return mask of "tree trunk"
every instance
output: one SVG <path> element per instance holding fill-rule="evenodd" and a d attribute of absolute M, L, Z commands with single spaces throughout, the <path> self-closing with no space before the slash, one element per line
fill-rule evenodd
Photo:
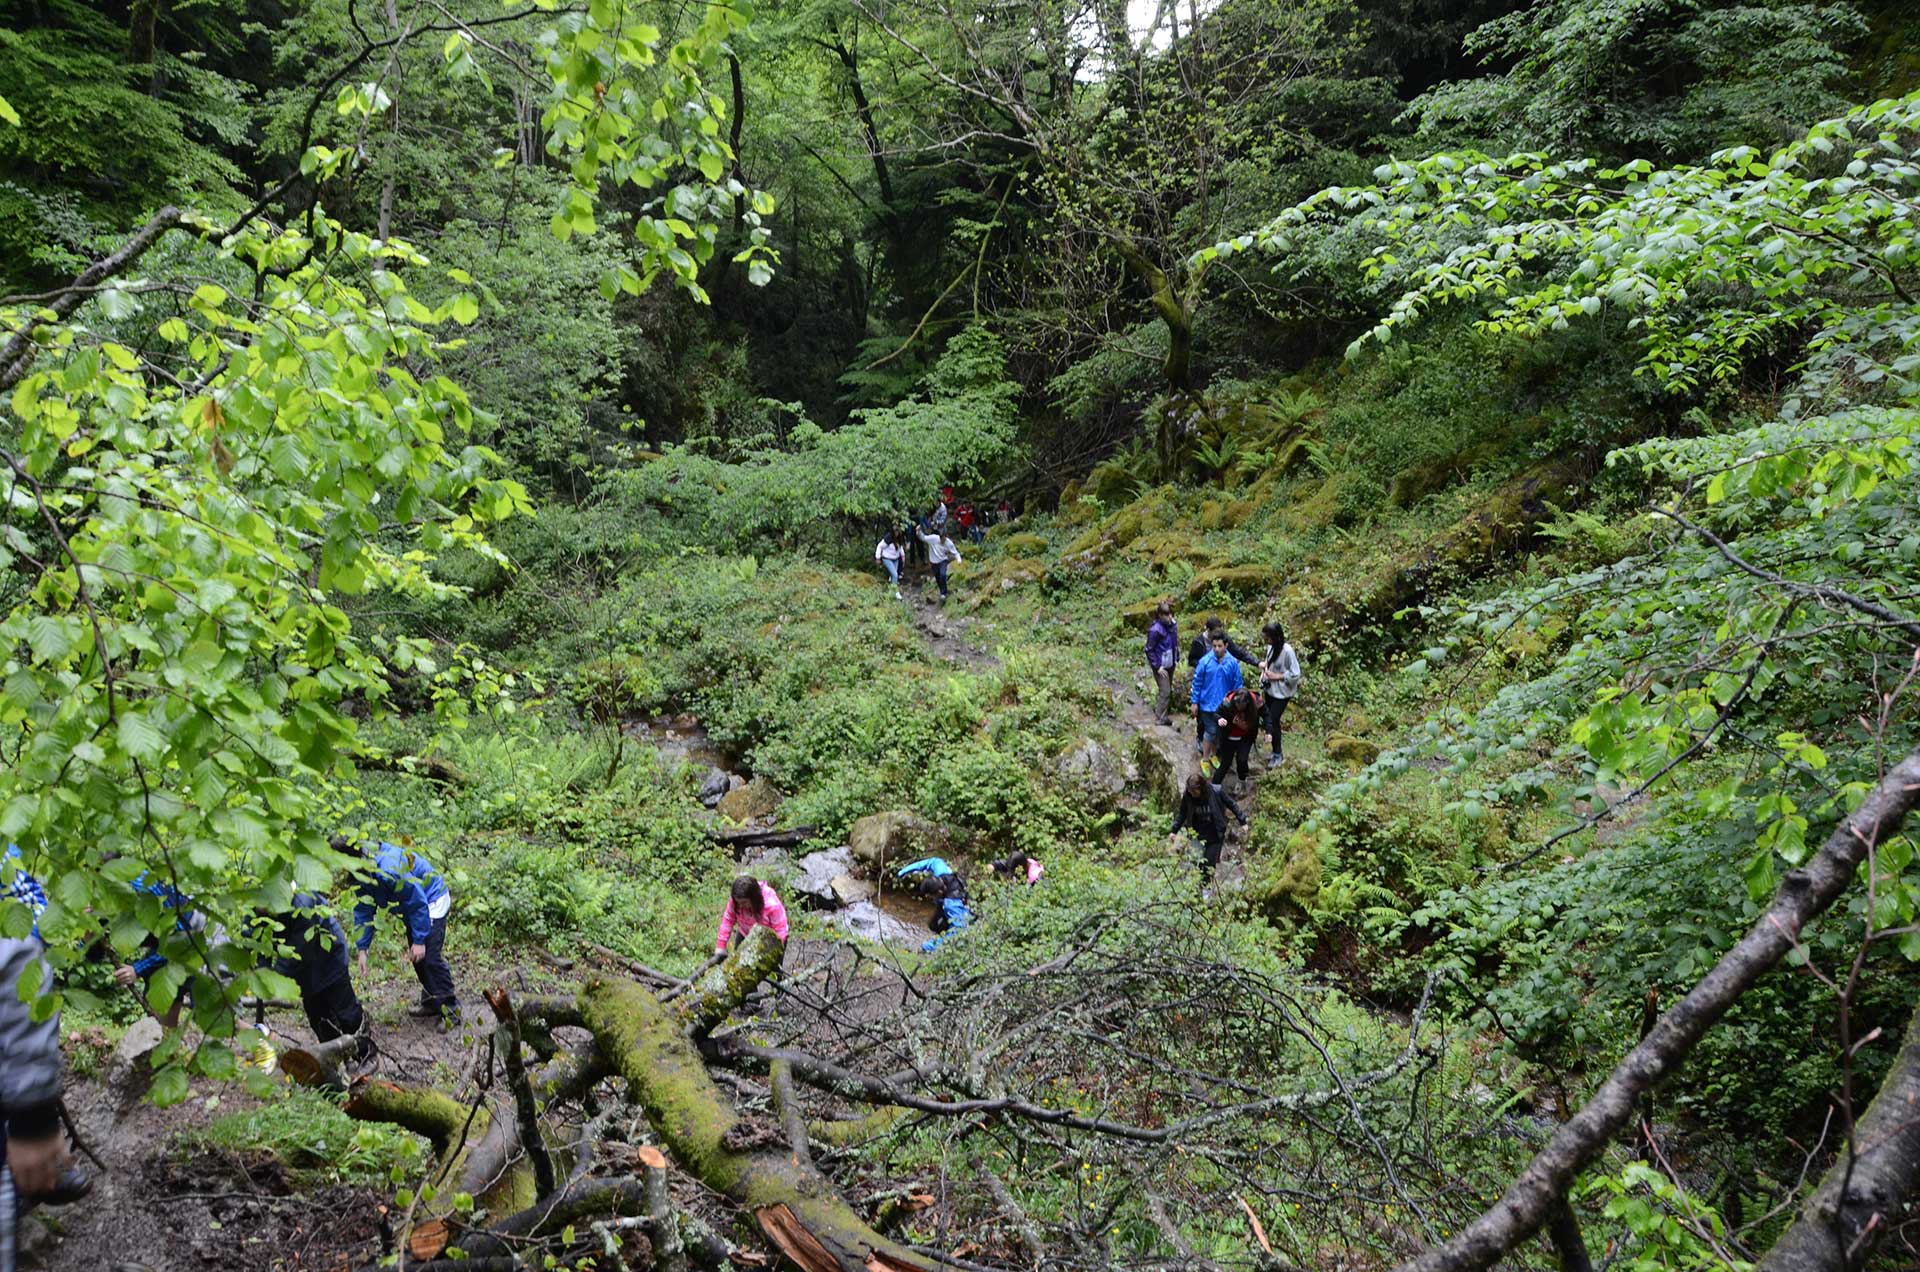
<path fill-rule="evenodd" d="M 1851 1150 L 1842 1152 L 1794 1222 L 1759 1263 L 1759 1272 L 1853 1272 L 1866 1266 L 1871 1252 L 1897 1218 L 1920 1178 L 1920 1012 L 1918 1008 L 1908 1026 L 1903 1046 L 1873 1102 L 1853 1128 Z"/>

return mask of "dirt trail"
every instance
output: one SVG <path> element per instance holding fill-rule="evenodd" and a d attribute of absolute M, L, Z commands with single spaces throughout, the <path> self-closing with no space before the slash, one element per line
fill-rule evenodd
<path fill-rule="evenodd" d="M 966 637 L 973 624 L 972 618 L 951 618 L 940 599 L 930 571 L 922 575 L 908 575 L 902 579 L 900 595 L 912 614 L 915 627 L 925 637 L 930 650 L 948 662 L 979 669 L 989 669 L 999 666 L 999 660 L 990 653 L 969 643 Z"/>

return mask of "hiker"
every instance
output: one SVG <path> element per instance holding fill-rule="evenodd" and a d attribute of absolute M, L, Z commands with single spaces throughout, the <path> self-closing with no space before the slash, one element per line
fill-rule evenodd
<path fill-rule="evenodd" d="M 875 549 L 875 559 L 880 562 L 888 575 L 892 584 L 894 599 L 900 599 L 900 575 L 906 552 L 900 542 L 897 532 L 890 529 L 883 535 Z"/>
<path fill-rule="evenodd" d="M 965 537 L 977 546 L 985 538 L 985 529 L 979 522 L 973 505 L 969 502 L 963 502 L 956 508 L 955 519 Z"/>
<path fill-rule="evenodd" d="M 128 885 L 138 892 L 161 898 L 166 909 L 175 912 L 175 932 L 192 933 L 205 930 L 205 918 L 193 908 L 189 899 L 168 883 L 150 878 L 148 872 L 143 871 Z M 170 960 L 159 951 L 160 939 L 150 933 L 143 941 L 141 955 L 115 967 L 113 974 L 115 981 L 124 988 L 135 989 L 136 982 L 145 982 Z M 162 1025 L 170 1030 L 177 1025 L 187 995 L 183 987 L 167 1010 L 155 1014 Z M 144 986 L 135 992 L 142 1005 L 152 1011 Z"/>
<path fill-rule="evenodd" d="M 1297 691 L 1301 678 L 1301 670 L 1297 654 L 1286 638 L 1281 624 L 1276 621 L 1264 625 L 1263 635 L 1267 643 L 1266 653 L 1260 662 L 1259 679 L 1266 694 L 1265 723 L 1270 734 L 1271 750 L 1268 767 L 1279 765 L 1283 759 L 1281 719 Z"/>
<path fill-rule="evenodd" d="M 1187 659 L 1190 666 L 1196 666 L 1208 653 L 1215 633 L 1219 633 L 1226 639 L 1228 651 L 1237 661 L 1252 665 L 1256 665 L 1256 659 L 1238 644 L 1226 631 L 1223 620 L 1214 615 L 1205 619 L 1203 631 L 1195 636 L 1188 646 Z"/>
<path fill-rule="evenodd" d="M 358 898 L 352 916 L 360 975 L 368 975 L 368 951 L 373 939 L 373 923 L 377 910 L 398 911 L 405 923 L 409 939 L 406 954 L 422 987 L 421 998 L 408 1010 L 411 1017 L 440 1020 L 444 1031 L 451 1032 L 460 1024 L 459 1005 L 451 971 L 444 957 L 444 942 L 453 898 L 441 873 L 419 854 L 382 841 L 370 847 L 363 844 L 360 851 L 370 859 L 357 884 Z M 343 835 L 331 840 L 336 851 L 347 851 L 350 843 Z"/>
<path fill-rule="evenodd" d="M 1014 518 L 1014 509 L 1009 499 L 1003 498 L 998 507 L 996 524 L 1004 526 L 1011 523 Z"/>
<path fill-rule="evenodd" d="M 755 927 L 767 926 L 783 944 L 788 940 L 789 928 L 786 912 L 775 890 L 768 884 L 750 875 L 741 875 L 734 880 L 718 928 L 715 946 L 715 955 L 725 955 L 732 935 L 743 936 Z"/>
<path fill-rule="evenodd" d="M 1203 629 L 1190 643 L 1187 652 L 1189 666 L 1195 668 L 1208 654 L 1213 637 L 1217 634 L 1225 636 L 1228 651 L 1238 662 L 1253 665 L 1255 660 L 1227 634 L 1223 621 L 1216 616 L 1209 616 L 1205 621 Z M 1195 716 L 1196 754 L 1207 755 L 1206 738 L 1206 719 Z"/>
<path fill-rule="evenodd" d="M 0 890 L 0 895 L 19 901 L 28 906 L 34 920 L 31 933 L 37 939 L 39 935 L 37 921 L 47 907 L 48 901 L 47 895 L 39 880 L 25 869 L 22 857 L 17 845 L 9 843 L 0 854 L 0 875 L 6 875 L 5 887 Z"/>
<path fill-rule="evenodd" d="M 1004 858 L 989 863 L 987 869 L 992 874 L 1009 878 L 1030 885 L 1037 883 L 1044 873 L 1044 867 L 1040 861 L 1026 853 L 1017 851 Z"/>
<path fill-rule="evenodd" d="M 1219 711 L 1218 722 L 1220 730 L 1219 761 L 1214 780 L 1224 786 L 1231 766 L 1243 788 L 1249 780 L 1250 755 L 1262 725 L 1264 700 L 1258 689 L 1244 684 L 1224 698 Z"/>
<path fill-rule="evenodd" d="M 1173 670 L 1178 648 L 1178 630 L 1170 603 L 1162 600 L 1146 633 L 1145 653 L 1146 661 L 1157 687 L 1154 712 L 1155 722 L 1161 725 L 1172 725 L 1169 710 Z"/>
<path fill-rule="evenodd" d="M 1201 866 L 1203 887 L 1210 887 L 1213 873 L 1221 858 L 1227 827 L 1226 819 L 1229 814 L 1244 827 L 1246 819 L 1236 804 L 1219 786 L 1209 782 L 1201 773 L 1195 773 L 1188 780 L 1183 797 L 1169 834 L 1177 835 L 1183 827 L 1190 829 L 1203 847 Z"/>
<path fill-rule="evenodd" d="M 921 946 L 923 953 L 933 953 L 950 933 L 968 926 L 972 916 L 967 903 L 964 881 L 945 859 L 936 856 L 921 859 L 902 866 L 895 872 L 900 879 L 919 876 L 915 881 L 923 892 L 936 898 L 937 905 L 928 926 L 935 936 Z"/>
<path fill-rule="evenodd" d="M 952 564 L 961 562 L 962 558 L 954 542 L 943 533 L 937 530 L 931 533 L 922 533 L 919 538 L 926 546 L 942 601 L 949 599 L 949 572 Z"/>
<path fill-rule="evenodd" d="M 18 1223 L 28 1205 L 65 1204 L 81 1199 L 91 1188 L 91 1179 L 73 1162 L 61 1125 L 63 1061 L 59 1043 L 61 1024 L 57 1011 L 36 1021 L 33 1001 L 21 1001 L 20 982 L 32 967 L 41 995 L 51 990 L 52 979 L 41 960 L 43 947 L 38 937 L 0 938 L 0 1160 L 0 1270 L 15 1268 Z"/>
<path fill-rule="evenodd" d="M 323 897 L 304 892 L 295 892 L 288 912 L 262 916 L 277 944 L 272 970 L 293 980 L 299 988 L 302 1007 L 317 1042 L 324 1043 L 345 1036 L 358 1036 L 352 1062 L 363 1063 L 372 1057 L 376 1049 L 366 1029 L 365 1013 L 350 978 L 347 936 Z"/>
<path fill-rule="evenodd" d="M 1203 758 L 1212 756 L 1218 748 L 1220 733 L 1220 707 L 1229 694 L 1242 687 L 1240 664 L 1229 652 L 1230 643 L 1224 631 L 1217 629 L 1210 633 L 1211 652 L 1194 667 L 1189 698 L 1197 714 Z"/>

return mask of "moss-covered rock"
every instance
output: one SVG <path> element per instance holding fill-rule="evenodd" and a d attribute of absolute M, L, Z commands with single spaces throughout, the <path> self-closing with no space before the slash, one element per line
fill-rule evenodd
<path fill-rule="evenodd" d="M 782 801 L 780 793 L 768 779 L 757 777 L 745 785 L 729 792 L 719 800 L 718 810 L 722 816 L 734 822 L 744 822 L 770 815 L 777 811 Z"/>
<path fill-rule="evenodd" d="M 1377 744 L 1347 733 L 1335 733 L 1328 737 L 1325 744 L 1325 752 L 1329 757 L 1356 767 L 1363 767 L 1377 759 L 1381 749 Z"/>
<path fill-rule="evenodd" d="M 1185 595 L 1189 602 L 1199 602 L 1215 589 L 1227 596 L 1244 599 L 1265 597 L 1277 591 L 1284 584 L 1284 576 L 1277 568 L 1263 565 L 1220 566 L 1197 571 L 1186 587 Z"/>
<path fill-rule="evenodd" d="M 946 849 L 947 835 L 942 828 L 910 812 L 897 810 L 870 815 L 855 822 L 850 832 L 849 840 L 854 860 L 866 871 L 869 878 L 879 878 L 891 863 L 898 863 Z"/>
<path fill-rule="evenodd" d="M 1330 843 L 1329 833 L 1298 828 L 1294 831 L 1281 851 L 1262 863 L 1261 868 L 1250 873 L 1248 884 L 1249 891 L 1260 907 L 1270 913 L 1277 913 L 1292 907 L 1307 909 L 1317 896 L 1323 873 L 1323 854 Z"/>
<path fill-rule="evenodd" d="M 1046 552 L 1048 544 L 1045 538 L 1037 534 L 1023 532 L 1007 536 L 1001 543 L 1004 552 L 1009 556 L 1017 558 L 1030 558 L 1042 555 Z"/>
<path fill-rule="evenodd" d="M 1177 724 L 1172 728 L 1156 727 L 1135 735 L 1131 751 L 1131 757 L 1139 785 L 1146 794 L 1158 796 L 1170 805 L 1177 804 L 1184 781 L 1191 745 L 1191 727 L 1182 728 Z"/>

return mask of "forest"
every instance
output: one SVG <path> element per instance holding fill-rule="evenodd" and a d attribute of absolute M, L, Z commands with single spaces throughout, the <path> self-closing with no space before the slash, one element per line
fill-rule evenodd
<path fill-rule="evenodd" d="M 1920 1257 L 1920 545 L 1920 10 L 1901 0 L 0 0 L 0 1269 L 259 1272 L 798 1269 L 802 1272 L 1897 1272 Z"/>

